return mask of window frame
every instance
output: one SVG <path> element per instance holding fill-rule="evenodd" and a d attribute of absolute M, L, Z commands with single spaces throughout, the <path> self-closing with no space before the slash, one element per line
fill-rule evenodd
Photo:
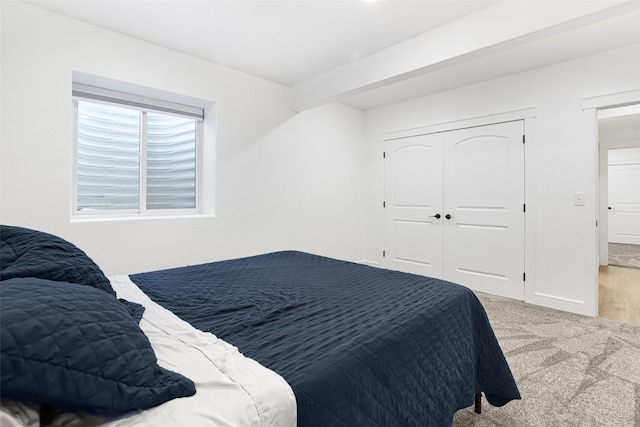
<path fill-rule="evenodd" d="M 203 213 L 203 184 L 202 180 L 203 170 L 203 133 L 204 111 L 200 119 L 190 114 L 182 114 L 163 108 L 153 108 L 153 101 L 161 105 L 171 105 L 171 102 L 119 92 L 101 88 L 96 89 L 107 92 L 126 95 L 135 98 L 143 98 L 146 102 L 142 105 L 135 105 L 129 102 L 117 102 L 118 98 L 103 99 L 78 95 L 75 91 L 76 86 L 74 82 L 74 92 L 72 96 L 73 120 L 73 158 L 72 201 L 72 219 L 90 218 L 99 219 L 167 217 L 176 216 L 195 216 Z M 78 110 L 78 106 L 81 101 L 108 105 L 140 111 L 140 141 L 138 161 L 139 167 L 139 209 L 104 209 L 78 210 Z M 163 209 L 147 209 L 147 122 L 146 117 L 149 112 L 177 117 L 194 119 L 195 123 L 195 206 L 191 208 Z M 199 107 L 192 107 L 195 111 Z"/>

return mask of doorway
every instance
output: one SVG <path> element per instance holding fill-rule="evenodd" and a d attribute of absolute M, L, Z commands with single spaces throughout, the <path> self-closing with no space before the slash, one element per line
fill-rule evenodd
<path fill-rule="evenodd" d="M 640 325 L 640 104 L 622 107 L 602 110 L 598 114 L 598 133 L 600 165 L 599 173 L 600 177 L 600 263 L 598 277 L 598 314 L 602 317 L 631 324 Z"/>

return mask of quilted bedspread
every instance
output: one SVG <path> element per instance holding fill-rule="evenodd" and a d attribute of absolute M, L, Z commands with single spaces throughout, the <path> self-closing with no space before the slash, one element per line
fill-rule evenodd
<path fill-rule="evenodd" d="M 517 387 L 482 306 L 474 294 L 465 287 L 431 278 L 372 267 L 299 252 L 287 251 L 187 267 L 132 275 L 131 279 L 151 298 L 200 330 L 211 332 L 237 347 L 241 352 L 281 375 L 291 386 L 296 396 L 299 426 L 381 426 L 451 426 L 454 412 L 472 404 L 475 392 L 484 392 L 491 405 L 500 406 L 520 397 Z"/>

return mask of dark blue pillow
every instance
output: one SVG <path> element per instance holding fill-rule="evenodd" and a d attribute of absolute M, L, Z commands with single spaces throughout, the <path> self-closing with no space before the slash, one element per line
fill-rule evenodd
<path fill-rule="evenodd" d="M 119 299 L 119 302 L 122 303 L 134 320 L 135 320 L 136 324 L 139 324 L 145 311 L 145 307 L 139 304 L 128 301 L 123 299 Z"/>
<path fill-rule="evenodd" d="M 51 281 L 35 278 L 18 278 L 0 282 L 0 374 L 1 378 L 0 391 L 1 398 L 31 403 L 51 405 L 72 411 L 104 415 L 115 415 L 138 409 L 150 408 L 174 398 L 193 395 L 196 391 L 193 382 L 179 374 L 160 367 L 148 340 L 125 306 L 108 294 L 89 286 Z"/>
<path fill-rule="evenodd" d="M 0 225 L 0 281 L 18 277 L 36 277 L 49 280 L 90 285 L 97 288 L 115 295 L 108 279 L 97 265 L 80 249 L 71 243 L 61 238 L 47 233 L 20 227 Z"/>

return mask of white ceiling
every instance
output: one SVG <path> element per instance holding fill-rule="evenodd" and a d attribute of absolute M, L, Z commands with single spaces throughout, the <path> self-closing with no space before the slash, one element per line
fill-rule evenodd
<path fill-rule="evenodd" d="M 327 101 L 337 100 L 361 109 L 366 109 L 510 73 L 546 65 L 602 51 L 640 42 L 640 1 L 580 0 L 529 1 L 525 0 L 482 1 L 390 0 L 129 0 L 24 0 L 31 4 L 90 23 L 198 57 L 292 87 L 298 95 L 297 107 L 301 109 Z"/>
<path fill-rule="evenodd" d="M 125 1 L 103 0 L 36 0 L 28 2 L 53 11 L 202 58 L 277 82 L 291 86 L 334 68 L 400 42 L 495 2 L 487 1 L 399 1 L 319 0 L 235 0 Z"/>

